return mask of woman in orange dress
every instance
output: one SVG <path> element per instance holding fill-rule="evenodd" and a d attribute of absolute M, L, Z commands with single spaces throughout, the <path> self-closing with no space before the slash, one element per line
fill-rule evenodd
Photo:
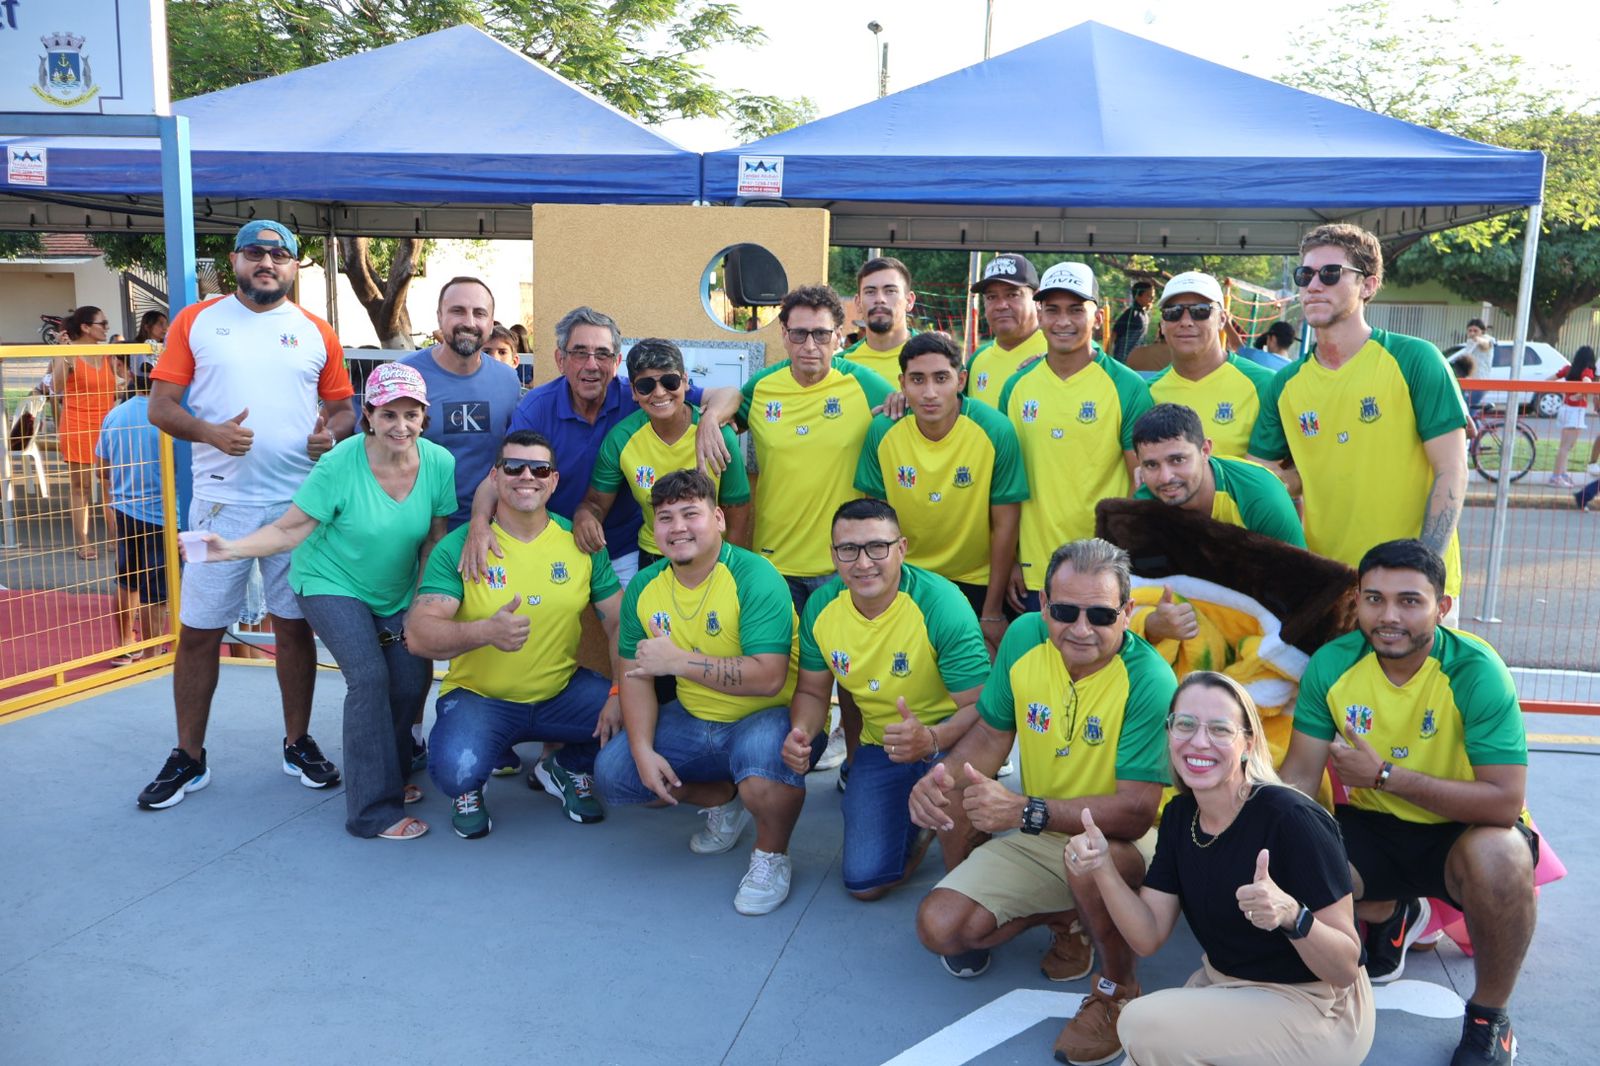
<path fill-rule="evenodd" d="M 78 557 L 92 560 L 98 555 L 90 536 L 90 507 L 95 449 L 102 422 L 115 402 L 123 382 L 121 361 L 109 356 L 71 356 L 51 360 L 51 379 L 62 402 L 58 428 L 58 447 L 69 473 L 69 507 Z M 71 345 L 105 344 L 109 326 L 107 315 L 96 306 L 78 307 L 63 324 Z M 115 528 L 106 499 L 106 523 L 108 530 Z"/>

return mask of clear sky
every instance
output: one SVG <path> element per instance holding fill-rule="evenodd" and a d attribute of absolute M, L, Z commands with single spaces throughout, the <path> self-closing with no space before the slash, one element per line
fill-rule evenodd
<path fill-rule="evenodd" d="M 760 48 L 722 47 L 698 57 L 720 86 L 780 96 L 810 96 L 822 117 L 868 102 L 876 95 L 877 56 L 867 22 L 875 20 L 883 26 L 879 41 L 889 45 L 889 89 L 893 93 L 983 60 L 984 0 L 745 0 L 739 5 L 747 18 L 767 31 L 768 42 Z M 1336 2 L 1284 0 L 1126 0 L 1090 6 L 1063 0 L 994 0 L 993 54 L 1030 43 L 1090 18 L 1181 50 L 1267 77 L 1280 72 L 1283 49 L 1306 26 L 1325 18 Z M 1462 24 L 1483 28 L 1481 37 L 1525 57 L 1535 76 L 1571 87 L 1581 98 L 1600 99 L 1600 5 L 1592 0 L 1461 0 Z M 660 132 L 699 152 L 730 146 L 734 140 L 720 121 L 666 123 Z M 1396 28 L 1405 33 L 1423 13 L 1444 13 L 1449 0 L 1391 0 Z M 1020 86 L 1016 100 L 996 101 L 996 108 L 1027 107 L 1026 86 Z M 1427 47 L 1428 34 L 1418 32 L 1418 48 Z M 1565 65 L 1568 69 L 1557 78 L 1551 65 Z"/>

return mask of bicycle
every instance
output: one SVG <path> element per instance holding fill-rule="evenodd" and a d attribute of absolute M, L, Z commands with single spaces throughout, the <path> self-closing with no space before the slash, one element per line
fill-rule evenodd
<path fill-rule="evenodd" d="M 1504 418 L 1480 411 L 1476 418 L 1469 419 L 1469 456 L 1473 466 L 1483 478 L 1492 482 L 1498 482 L 1502 462 L 1506 461 L 1504 439 Z M 1519 418 L 1509 460 L 1511 469 L 1510 481 L 1520 480 L 1531 470 L 1538 452 L 1538 435 L 1525 420 Z"/>

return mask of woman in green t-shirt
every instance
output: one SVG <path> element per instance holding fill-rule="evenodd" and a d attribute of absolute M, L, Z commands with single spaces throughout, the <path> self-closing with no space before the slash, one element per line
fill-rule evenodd
<path fill-rule="evenodd" d="M 431 661 L 411 655 L 403 640 L 404 615 L 427 553 L 446 531 L 446 517 L 455 511 L 454 459 L 448 451 L 422 438 L 428 420 L 426 384 L 416 369 L 394 362 L 379 365 L 367 379 L 362 435 L 344 440 L 320 457 L 282 518 L 235 542 L 205 533 L 205 561 L 224 561 L 293 551 L 289 581 L 305 617 L 333 655 L 346 680 L 343 749 L 348 831 L 360 837 L 411 840 L 429 829 L 425 822 L 404 815 L 403 804 L 421 798 L 420 790 L 404 782 L 411 760 L 411 721 L 431 682 Z"/>

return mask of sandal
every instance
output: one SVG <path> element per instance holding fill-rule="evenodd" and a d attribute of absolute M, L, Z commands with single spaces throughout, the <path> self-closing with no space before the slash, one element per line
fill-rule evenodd
<path fill-rule="evenodd" d="M 407 840 L 416 838 L 425 834 L 429 828 L 426 823 L 416 818 L 406 817 L 387 829 L 377 834 L 378 838 L 389 840 Z"/>
<path fill-rule="evenodd" d="M 113 657 L 108 661 L 108 665 L 115 667 L 133 665 L 141 656 L 129 654 L 124 654 Z"/>
<path fill-rule="evenodd" d="M 93 546 L 80 546 L 76 552 L 78 558 L 82 560 L 93 560 L 98 558 L 98 552 Z"/>
<path fill-rule="evenodd" d="M 419 786 L 412 784 L 407 784 L 404 789 L 403 802 L 408 805 L 419 802 L 424 798 L 424 794 L 422 790 Z"/>

